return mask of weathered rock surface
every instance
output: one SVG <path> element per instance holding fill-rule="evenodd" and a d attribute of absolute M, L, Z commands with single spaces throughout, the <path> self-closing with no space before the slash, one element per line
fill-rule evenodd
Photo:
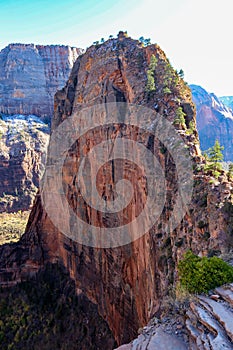
<path fill-rule="evenodd" d="M 37 117 L 33 116 L 19 116 L 3 117 L 0 121 L 0 212 L 12 212 L 20 210 L 26 210 L 31 208 L 34 198 L 39 186 L 39 182 L 45 168 L 47 148 L 49 140 L 50 131 L 48 126 Z"/>
<path fill-rule="evenodd" d="M 191 303 L 190 309 L 187 313 L 186 325 L 189 333 L 191 349 L 200 350 L 198 349 L 208 350 L 233 349 L 233 311 L 232 304 L 228 302 L 229 300 L 228 295 L 232 293 L 232 286 L 230 285 L 229 285 L 216 289 L 214 293 L 219 296 L 218 301 L 214 300 L 210 297 L 199 296 L 196 301 Z"/>
<path fill-rule="evenodd" d="M 215 140 L 219 140 L 220 144 L 224 146 L 223 152 L 225 161 L 233 161 L 233 111 L 226 105 L 216 96 L 212 93 L 209 93 L 199 86 L 195 85 L 190 85 L 192 92 L 193 99 L 196 105 L 197 109 L 197 127 L 200 139 L 200 145 L 202 150 L 206 150 L 214 145 Z"/>
<path fill-rule="evenodd" d="M 109 40 L 102 45 L 91 46 L 86 53 L 77 59 L 65 88 L 57 93 L 55 99 L 55 114 L 53 122 L 53 131 L 64 120 L 68 119 L 73 111 L 77 112 L 90 105 L 124 101 L 154 108 L 170 121 L 174 121 L 178 107 L 182 108 L 185 113 L 185 125 L 177 127 L 193 160 L 194 172 L 194 184 L 193 199 L 182 222 L 170 234 L 165 228 L 176 200 L 177 186 L 176 167 L 169 152 L 156 140 L 151 137 L 150 127 L 154 120 L 148 120 L 148 132 L 141 133 L 136 129 L 121 123 L 101 129 L 93 129 L 89 131 L 73 145 L 69 152 L 72 162 L 67 161 L 64 166 L 64 181 L 63 186 L 67 199 L 74 210 L 84 221 L 100 227 L 111 227 L 116 223 L 122 223 L 121 218 L 131 219 L 140 210 L 146 194 L 145 184 L 141 172 L 139 176 L 136 168 L 116 162 L 107 163 L 99 172 L 97 186 L 101 194 L 105 195 L 106 201 L 115 192 L 111 190 L 122 177 L 120 170 L 124 169 L 126 177 L 136 190 L 135 201 L 128 205 L 125 213 L 111 216 L 105 215 L 88 206 L 77 192 L 75 187 L 77 170 L 79 162 L 94 145 L 112 137 L 133 139 L 147 146 L 157 157 L 166 175 L 166 199 L 164 209 L 158 222 L 141 238 L 127 245 L 109 249 L 93 248 L 76 243 L 61 233 L 54 225 L 42 205 L 39 193 L 36 198 L 25 234 L 17 245 L 0 247 L 0 280 L 2 285 L 12 285 L 32 275 L 47 262 L 59 262 L 66 267 L 76 284 L 77 290 L 82 292 L 93 302 L 97 304 L 100 315 L 106 320 L 119 346 L 130 341 L 137 335 L 138 328 L 145 325 L 160 308 L 161 301 L 168 291 L 168 286 L 176 280 L 176 263 L 188 248 L 201 255 L 227 251 L 232 244 L 232 233 L 230 224 L 233 208 L 231 201 L 232 185 L 225 176 L 210 184 L 211 177 L 204 174 L 196 129 L 191 135 L 185 132 L 191 120 L 195 124 L 195 110 L 191 97 L 191 91 L 177 75 L 170 87 L 170 93 L 164 93 L 165 81 L 170 68 L 164 52 L 156 45 L 144 47 L 137 41 L 119 35 L 118 39 Z M 147 73 L 152 53 L 156 56 L 158 61 L 155 72 L 156 91 L 149 96 L 146 91 Z M 110 193 L 106 191 L 110 186 Z"/>
<path fill-rule="evenodd" d="M 142 350 L 146 349 L 151 350 L 159 349 L 174 350 L 186 350 L 188 349 L 187 344 L 177 337 L 177 336 L 169 334 L 165 332 L 160 327 L 154 328 L 152 327 L 147 329 L 140 335 L 132 343 L 127 345 L 123 345 L 117 348 L 116 350 Z"/>
<path fill-rule="evenodd" d="M 69 76 L 73 64 L 82 50 L 68 46 L 50 45 L 46 46 L 30 44 L 11 44 L 0 51 L 0 112 L 11 115 L 16 114 L 30 115 L 31 114 L 39 116 L 49 121 L 53 114 L 54 104 L 54 95 L 57 90 L 62 88 Z"/>
<path fill-rule="evenodd" d="M 224 349 L 229 350 L 233 349 L 233 325 L 232 321 L 233 317 L 232 299 L 229 299 L 233 289 L 232 285 L 228 285 L 214 289 L 214 294 L 207 296 L 196 296 L 187 308 L 187 312 L 183 317 L 184 326 L 179 327 L 174 316 L 169 314 L 169 322 L 171 330 L 166 326 L 162 319 L 159 324 L 151 320 L 148 325 L 144 327 L 141 334 L 129 344 L 123 345 L 116 350 L 163 349 L 211 350 L 220 350 Z"/>
<path fill-rule="evenodd" d="M 44 168 L 48 137 L 49 131 L 46 125 L 41 124 L 39 119 L 32 122 L 28 119 L 21 116 L 21 122 L 17 114 L 30 116 L 35 115 L 48 123 L 53 115 L 54 105 L 54 95 L 57 90 L 63 87 L 69 76 L 73 64 L 82 50 L 65 46 L 52 45 L 47 46 L 28 44 L 10 44 L 0 52 L 0 113 L 13 116 L 7 119 L 3 117 L 0 130 L 1 135 L 0 180 L 0 211 L 7 211 L 28 210 L 31 206 L 39 185 L 39 180 Z"/>

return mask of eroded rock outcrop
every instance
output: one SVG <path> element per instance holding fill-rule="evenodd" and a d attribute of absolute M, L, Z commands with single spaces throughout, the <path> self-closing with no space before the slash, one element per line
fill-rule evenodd
<path fill-rule="evenodd" d="M 224 349 L 229 350 L 233 349 L 233 328 L 232 324 L 233 314 L 233 285 L 229 284 L 222 287 L 217 288 L 208 295 L 202 296 L 195 296 L 186 307 L 187 311 L 183 317 L 180 317 L 180 321 L 177 321 L 176 317 L 172 316 L 167 324 L 162 320 L 152 319 L 149 324 L 141 330 L 141 334 L 132 342 L 121 346 L 116 350 L 128 350 L 157 349 L 176 350 L 182 349 L 191 350 L 219 350 Z"/>
<path fill-rule="evenodd" d="M 188 248 L 201 255 L 210 253 L 227 251 L 232 243 L 232 232 L 229 225 L 232 208 L 231 200 L 232 188 L 226 177 L 209 184 L 210 176 L 205 175 L 202 166 L 204 161 L 200 153 L 197 133 L 195 129 L 195 110 L 190 90 L 171 68 L 163 51 L 156 45 L 144 47 L 139 42 L 126 37 L 121 33 L 118 38 L 109 40 L 102 45 L 91 46 L 86 53 L 77 59 L 65 88 L 57 93 L 55 99 L 55 114 L 53 122 L 53 130 L 70 117 L 74 111 L 77 113 L 87 106 L 109 102 L 127 102 L 155 109 L 165 118 L 172 122 L 177 118 L 177 110 L 185 112 L 185 123 L 178 123 L 177 129 L 190 153 L 194 169 L 194 187 L 193 198 L 181 223 L 171 232 L 165 229 L 174 207 L 177 194 L 177 180 L 176 167 L 168 150 L 158 140 L 153 138 L 149 130 L 155 120 L 148 120 L 148 132 L 143 133 L 129 125 L 120 122 L 103 128 L 93 128 L 72 145 L 63 168 L 64 172 L 63 187 L 68 201 L 73 210 L 85 221 L 99 227 L 111 227 L 135 216 L 135 212 L 140 211 L 147 192 L 143 176 L 138 169 L 123 163 L 109 162 L 99 170 L 97 186 L 106 201 L 114 195 L 114 187 L 117 181 L 122 178 L 121 169 L 125 169 L 123 174 L 132 184 L 134 189 L 140 189 L 134 195 L 134 201 L 128 205 L 126 211 L 112 216 L 98 212 L 86 204 L 76 189 L 76 175 L 80 160 L 98 143 L 113 138 L 121 139 L 126 138 L 135 140 L 143 144 L 157 156 L 166 176 L 166 201 L 159 221 L 144 236 L 129 244 L 114 248 L 93 248 L 78 243 L 63 235 L 55 226 L 42 205 L 40 193 L 36 198 L 25 234 L 17 245 L 0 247 L 0 279 L 2 285 L 11 285 L 33 274 L 47 262 L 58 262 L 65 266 L 75 281 L 78 293 L 82 293 L 98 306 L 99 313 L 107 322 L 118 344 L 127 343 L 136 336 L 138 328 L 145 325 L 160 308 L 161 301 L 166 294 L 169 286 L 176 280 L 176 263 Z M 152 54 L 158 59 L 153 77 L 156 88 L 152 93 L 147 92 L 148 69 L 150 65 Z M 191 120 L 194 126 L 193 133 L 186 132 Z"/>
<path fill-rule="evenodd" d="M 68 46 L 50 45 L 45 46 L 41 45 L 27 44 L 10 44 L 0 52 L 0 112 L 10 115 L 17 114 L 27 115 L 31 114 L 39 116 L 49 121 L 53 113 L 53 107 L 54 95 L 57 90 L 62 88 L 69 76 L 73 64 L 82 50 Z"/>

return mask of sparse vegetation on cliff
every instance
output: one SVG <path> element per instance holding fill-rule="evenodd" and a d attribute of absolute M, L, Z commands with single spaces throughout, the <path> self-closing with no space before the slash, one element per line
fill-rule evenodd
<path fill-rule="evenodd" d="M 229 165 L 228 172 L 228 176 L 230 180 L 233 180 L 233 163 L 230 163 Z"/>
<path fill-rule="evenodd" d="M 224 284 L 233 282 L 233 267 L 229 265 L 221 259 L 215 256 L 210 258 L 204 257 L 201 258 L 197 256 L 190 251 L 185 253 L 183 260 L 179 261 L 178 267 L 179 275 L 181 286 L 185 288 L 188 292 L 193 293 L 206 293 L 210 290 L 216 287 Z"/>
<path fill-rule="evenodd" d="M 206 159 L 206 163 L 205 170 L 207 171 L 211 171 L 215 178 L 216 177 L 217 178 L 221 173 L 222 169 L 222 165 L 221 163 L 223 160 L 223 155 L 222 151 L 224 148 L 225 147 L 221 146 L 218 140 L 216 140 L 214 146 L 210 148 L 206 151 L 204 155 Z"/>
<path fill-rule="evenodd" d="M 157 59 L 153 53 L 150 59 L 149 69 L 147 71 L 147 79 L 146 92 L 149 93 L 155 92 L 156 88 L 155 87 L 155 82 L 154 77 L 155 71 L 157 64 Z"/>
<path fill-rule="evenodd" d="M 142 36 L 139 38 L 139 41 L 144 45 L 142 46 L 147 46 L 151 45 L 151 39 L 150 38 L 146 39 Z"/>
<path fill-rule="evenodd" d="M 194 121 L 190 121 L 189 123 L 189 127 L 186 131 L 186 134 L 190 135 L 194 133 L 195 129 L 195 126 Z"/>
<path fill-rule="evenodd" d="M 186 124 L 185 126 L 185 113 L 183 111 L 182 107 L 178 107 L 176 111 L 176 118 L 174 120 L 173 124 L 175 125 L 179 125 L 185 128 Z"/>

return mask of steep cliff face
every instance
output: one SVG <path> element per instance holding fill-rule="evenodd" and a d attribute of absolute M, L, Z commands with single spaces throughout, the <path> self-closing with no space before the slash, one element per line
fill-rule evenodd
<path fill-rule="evenodd" d="M 39 186 L 39 182 L 45 168 L 46 155 L 50 131 L 48 126 L 37 117 L 33 116 L 26 117 L 18 115 L 11 117 L 3 117 L 0 121 L 0 208 L 0 212 L 12 212 L 20 210 L 26 210 L 31 208 L 35 195 Z"/>
<path fill-rule="evenodd" d="M 50 45 L 46 46 L 30 44 L 10 44 L 0 52 L 0 112 L 11 115 L 16 114 L 22 114 L 26 115 L 33 114 L 49 120 L 53 114 L 53 104 L 55 92 L 63 87 L 65 82 L 68 78 L 73 64 L 82 50 L 76 48 L 72 48 L 68 46 Z"/>
<path fill-rule="evenodd" d="M 39 179 L 42 174 L 43 167 L 45 162 L 49 130 L 45 124 L 41 123 L 37 116 L 48 123 L 53 115 L 54 105 L 54 95 L 57 90 L 63 87 L 69 76 L 71 69 L 81 50 L 67 46 L 51 45 L 47 46 L 28 44 L 10 44 L 0 52 L 0 113 L 2 113 L 1 129 L 0 188 L 0 211 L 9 211 L 26 210 L 30 208 L 39 185 Z M 27 114 L 28 118 L 21 116 Z M 6 116 L 11 114 L 11 118 Z"/>
<path fill-rule="evenodd" d="M 206 150 L 214 145 L 215 140 L 219 140 L 220 144 L 224 146 L 224 150 L 223 152 L 225 161 L 233 161 L 233 111 L 218 98 L 212 93 L 210 94 L 201 87 L 196 85 L 190 85 L 192 91 L 193 99 L 196 105 L 197 109 L 197 127 L 200 139 L 200 143 L 202 150 Z"/>
<path fill-rule="evenodd" d="M 71 145 L 63 166 L 63 190 L 72 210 L 85 222 L 104 229 L 124 225 L 137 216 L 141 212 L 147 191 L 144 171 L 124 161 L 126 150 L 122 152 L 120 159 L 106 163 L 98 172 L 97 181 L 98 190 L 108 203 L 115 196 L 114 188 L 119 180 L 124 178 L 130 181 L 135 192 L 133 200 L 123 212 L 111 215 L 102 213 L 88 205 L 77 190 L 76 177 L 81 160 L 97 144 L 110 139 L 115 140 L 131 139 L 145 146 L 158 158 L 165 175 L 166 191 L 165 204 L 159 219 L 142 237 L 126 245 L 113 248 L 95 248 L 75 242 L 58 230 L 43 207 L 40 194 L 36 198 L 25 234 L 19 243 L 12 246 L 1 247 L 0 254 L 0 279 L 2 285 L 12 285 L 32 275 L 47 262 L 58 262 L 65 266 L 76 283 L 77 292 L 97 304 L 100 315 L 106 320 L 118 344 L 126 343 L 135 337 L 138 328 L 146 324 L 151 317 L 159 310 L 161 301 L 168 291 L 168 286 L 176 280 L 176 263 L 186 249 L 192 248 L 195 253 L 205 254 L 227 250 L 232 238 L 232 232 L 228 226 L 232 207 L 230 203 L 232 188 L 224 175 L 217 181 L 209 183 L 210 177 L 205 175 L 202 169 L 203 161 L 200 153 L 197 133 L 195 127 L 195 110 L 190 90 L 171 68 L 163 51 L 156 44 L 144 48 L 139 42 L 120 34 L 118 38 L 109 40 L 102 45 L 91 46 L 75 63 L 65 88 L 57 93 L 55 99 L 55 113 L 53 123 L 53 131 L 65 120 L 70 121 L 72 113 L 81 113 L 87 106 L 104 105 L 108 102 L 127 102 L 152 108 L 161 114 L 164 119 L 173 122 L 179 118 L 176 128 L 190 154 L 194 170 L 194 188 L 192 201 L 185 210 L 186 214 L 176 228 L 169 231 L 166 226 L 172 214 L 178 194 L 177 186 L 177 173 L 175 161 L 168 149 L 151 134 L 151 127 L 156 121 L 155 114 L 148 119 L 148 129 L 144 132 L 122 121 L 122 110 L 118 110 L 118 119 L 114 124 L 96 128 L 93 120 L 93 128 L 85 133 Z M 153 74 L 155 88 L 148 90 L 148 82 L 153 61 L 153 54 L 157 59 Z M 89 165 L 85 164 L 86 177 L 93 175 Z M 63 142 L 68 133 L 59 138 Z M 87 116 L 91 120 L 96 116 L 92 114 Z M 78 226 L 77 232 L 85 235 Z M 65 217 L 60 217 L 62 222 L 67 221 Z M 51 193 L 55 184 L 51 182 Z M 72 224 L 72 220 L 68 220 L 68 226 Z M 190 133 L 191 121 L 193 129 Z M 80 123 L 76 129 L 82 128 Z"/>

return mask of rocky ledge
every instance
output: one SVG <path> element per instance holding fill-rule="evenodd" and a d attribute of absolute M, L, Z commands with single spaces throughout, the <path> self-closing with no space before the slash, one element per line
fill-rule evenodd
<path fill-rule="evenodd" d="M 233 284 L 229 284 L 215 289 L 209 296 L 195 296 L 187 307 L 187 311 L 184 316 L 170 317 L 169 316 L 162 320 L 154 319 L 145 327 L 141 331 L 139 336 L 129 344 L 122 345 L 116 350 L 141 350 L 146 349 L 151 350 L 155 349 L 174 350 L 233 350 Z"/>

